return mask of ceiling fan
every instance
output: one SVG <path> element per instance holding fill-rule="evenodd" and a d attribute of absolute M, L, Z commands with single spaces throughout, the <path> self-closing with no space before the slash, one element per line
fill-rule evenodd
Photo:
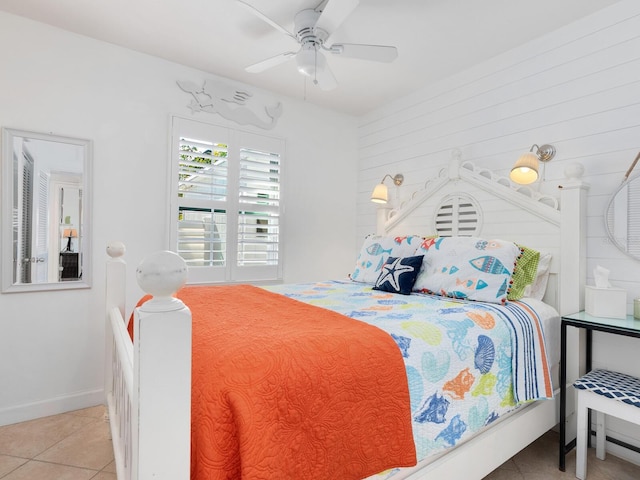
<path fill-rule="evenodd" d="M 397 56 L 397 49 L 393 46 L 337 43 L 331 44 L 330 39 L 333 34 L 357 6 L 360 0 L 325 0 L 314 9 L 306 9 L 299 12 L 295 15 L 294 22 L 295 33 L 290 32 L 286 29 L 243 0 L 236 0 L 239 4 L 282 33 L 296 41 L 299 45 L 297 50 L 283 53 L 246 67 L 245 70 L 251 73 L 259 73 L 295 57 L 298 71 L 302 74 L 312 78 L 314 84 L 318 85 L 322 90 L 331 90 L 337 87 L 337 82 L 327 63 L 324 52 L 346 57 L 383 62 L 392 62 Z"/>

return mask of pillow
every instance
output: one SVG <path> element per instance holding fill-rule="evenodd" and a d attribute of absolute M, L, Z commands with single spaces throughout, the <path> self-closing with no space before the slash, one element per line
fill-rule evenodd
<path fill-rule="evenodd" d="M 476 237 L 440 237 L 426 250 L 423 263 L 423 268 L 419 274 L 413 290 L 450 297 L 502 304 L 506 303 L 511 283 L 511 277 L 517 260 L 523 252 L 515 243 L 502 240 L 486 240 Z"/>
<path fill-rule="evenodd" d="M 409 295 L 411 292 L 423 261 L 423 255 L 418 256 L 404 257 L 389 257 L 383 266 L 373 289 L 394 293 Z"/>
<path fill-rule="evenodd" d="M 439 237 L 437 235 L 433 236 L 421 237 L 421 242 L 417 247 L 415 253 L 417 255 L 421 254 L 425 254 L 427 250 L 438 243 L 443 237 Z"/>
<path fill-rule="evenodd" d="M 522 250 L 522 254 L 520 258 L 518 258 L 512 277 L 512 285 L 508 295 L 507 294 L 507 299 L 512 301 L 521 299 L 524 296 L 525 288 L 533 283 L 536 277 L 540 256 L 540 252 L 537 251 L 525 246 L 519 245 Z"/>
<path fill-rule="evenodd" d="M 417 247 L 422 240 L 422 237 L 413 235 L 401 237 L 397 237 L 374 235 L 370 235 L 366 237 L 358 257 L 354 271 L 351 275 L 352 280 L 358 282 L 371 284 L 375 284 L 381 271 L 382 267 L 390 256 L 399 257 L 404 257 L 413 256 Z"/>
<path fill-rule="evenodd" d="M 552 256 L 549 252 L 545 254 L 541 255 L 539 262 L 535 280 L 531 285 L 527 285 L 524 292 L 525 297 L 533 298 L 538 300 L 542 300 L 545 294 L 548 282 L 550 271 L 550 267 Z"/>

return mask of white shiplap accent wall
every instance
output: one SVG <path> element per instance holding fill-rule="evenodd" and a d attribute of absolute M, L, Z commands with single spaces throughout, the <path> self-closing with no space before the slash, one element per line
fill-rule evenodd
<path fill-rule="evenodd" d="M 640 297 L 640 263 L 617 250 L 608 240 L 604 224 L 604 211 L 610 196 L 620 184 L 626 171 L 640 149 L 640 1 L 624 0 L 608 8 L 433 85 L 375 111 L 362 118 L 359 126 L 358 241 L 376 228 L 376 208 L 368 199 L 372 188 L 386 174 L 404 173 L 405 184 L 396 191 L 401 202 L 448 163 L 453 148 L 460 148 L 463 158 L 506 177 L 517 157 L 535 144 L 552 143 L 557 149 L 556 158 L 546 167 L 546 181 L 540 188 L 542 193 L 553 194 L 564 177 L 564 168 L 578 161 L 585 167 L 585 179 L 590 185 L 587 205 L 587 284 L 593 284 L 593 269 L 598 264 L 610 270 L 612 285 L 627 290 L 628 312 L 632 314 L 632 299 Z M 596 335 L 594 359 L 596 365 L 640 375 L 636 338 L 624 343 L 627 348 L 615 348 L 622 343 L 618 337 L 600 338 Z M 640 445 L 640 432 L 629 432 L 626 426 L 612 425 L 621 438 Z M 402 233 L 424 233 L 432 231 L 430 224 L 421 232 Z M 395 187 L 390 186 L 390 196 L 394 195 Z"/>
<path fill-rule="evenodd" d="M 517 157 L 535 144 L 552 143 L 557 149 L 556 158 L 546 166 L 546 181 L 541 188 L 542 193 L 553 194 L 564 177 L 563 171 L 570 163 L 581 162 L 585 168 L 585 179 L 590 185 L 588 199 L 588 280 L 592 281 L 592 269 L 599 263 L 610 269 L 612 282 L 629 292 L 629 307 L 633 297 L 640 297 L 640 262 L 628 258 L 609 243 L 605 231 L 603 213 L 610 195 L 614 192 L 640 148 L 640 2 L 623 1 L 611 7 L 509 52 L 397 101 L 362 118 L 359 127 L 358 239 L 376 229 L 376 206 L 368 200 L 372 188 L 387 173 L 404 173 L 405 183 L 397 191 L 400 200 L 405 199 L 448 163 L 452 149 L 460 148 L 463 158 L 506 177 Z M 394 195 L 395 187 L 389 186 L 390 196 Z"/>

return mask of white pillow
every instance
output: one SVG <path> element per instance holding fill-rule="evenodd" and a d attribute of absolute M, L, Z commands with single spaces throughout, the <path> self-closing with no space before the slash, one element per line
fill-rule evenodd
<path fill-rule="evenodd" d="M 397 257 L 408 257 L 413 256 L 417 248 L 422 241 L 422 237 L 414 235 L 394 237 L 390 236 L 370 235 L 366 237 L 357 259 L 354 271 L 351 276 L 352 281 L 371 284 L 375 284 L 380 274 L 382 267 L 390 256 Z"/>
<path fill-rule="evenodd" d="M 441 237 L 436 240 L 425 253 L 423 267 L 414 286 L 414 290 L 451 297 L 501 304 L 505 303 L 516 261 L 521 254 L 521 250 L 515 243 L 498 239 L 488 240 L 476 237 Z"/>
<path fill-rule="evenodd" d="M 538 265 L 536 276 L 532 284 L 526 286 L 524 293 L 525 297 L 533 298 L 538 300 L 542 300 L 546 292 L 550 271 L 550 267 L 552 256 L 549 252 L 545 254 L 541 254 Z"/>

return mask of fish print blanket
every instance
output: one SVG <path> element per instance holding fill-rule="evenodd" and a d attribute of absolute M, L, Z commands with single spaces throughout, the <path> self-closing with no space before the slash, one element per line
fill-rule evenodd
<path fill-rule="evenodd" d="M 335 311 L 378 327 L 390 334 L 401 351 L 409 384 L 414 440 L 419 461 L 458 444 L 522 403 L 553 396 L 542 327 L 536 311 L 525 302 L 509 302 L 505 306 L 459 300 L 422 294 L 400 295 L 373 290 L 370 285 L 351 282 L 330 281 L 310 284 L 282 285 L 266 287 L 270 290 L 298 300 Z"/>

